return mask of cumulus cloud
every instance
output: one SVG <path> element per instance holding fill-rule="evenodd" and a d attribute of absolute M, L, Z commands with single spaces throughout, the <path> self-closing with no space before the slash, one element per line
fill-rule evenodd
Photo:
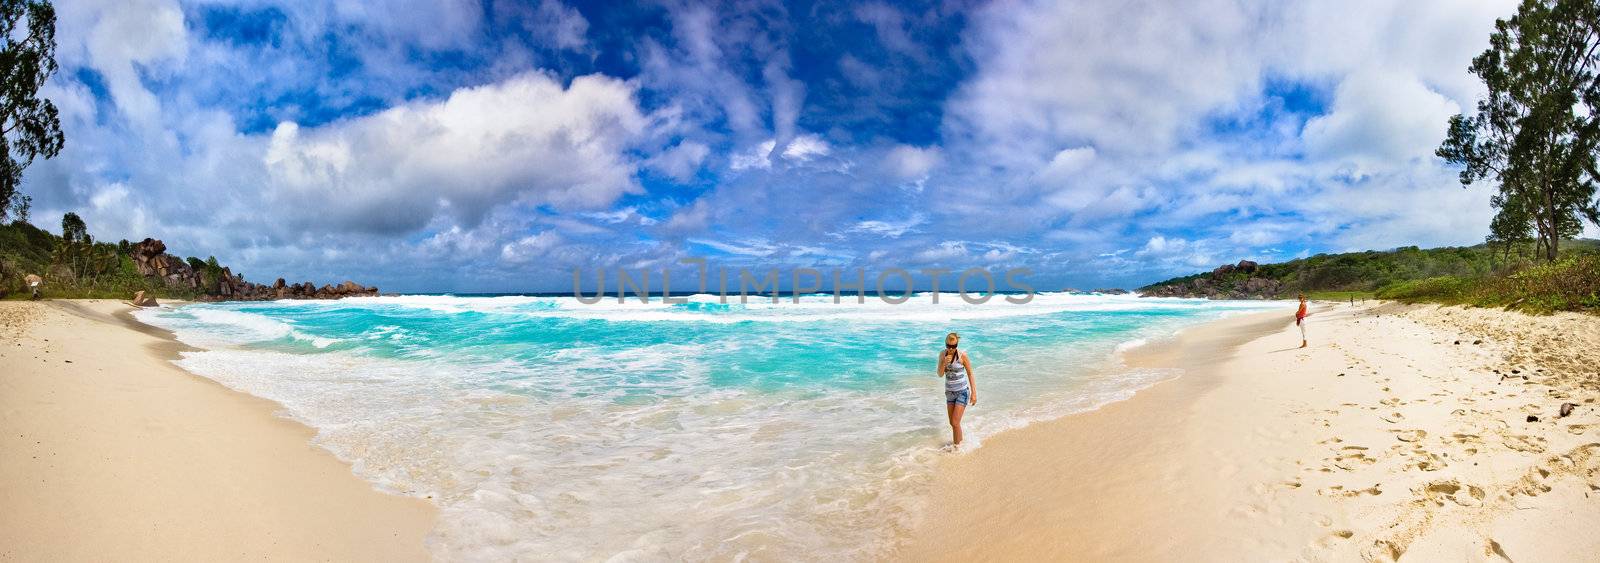
<path fill-rule="evenodd" d="M 1330 113 L 1312 118 L 1305 126 L 1303 133 L 1308 153 L 1316 159 L 1359 159 L 1365 162 L 1391 163 L 1430 158 L 1440 142 L 1446 120 L 1462 110 L 1455 102 L 1428 88 L 1415 75 L 1377 71 L 1360 71 L 1347 76 L 1338 86 Z"/>
<path fill-rule="evenodd" d="M 633 176 L 635 165 L 623 152 L 646 124 L 626 83 L 603 76 L 578 77 L 566 88 L 544 73 L 527 73 L 500 83 L 459 90 L 443 101 L 406 104 L 369 116 L 305 130 L 289 122 L 275 128 L 263 159 L 268 171 L 273 201 L 290 207 L 317 201 L 320 221 L 333 220 L 353 229 L 382 233 L 402 233 L 422 227 L 438 213 L 448 213 L 467 224 L 475 224 L 492 206 L 514 202 L 590 209 L 608 204 L 623 194 L 639 190 Z"/>

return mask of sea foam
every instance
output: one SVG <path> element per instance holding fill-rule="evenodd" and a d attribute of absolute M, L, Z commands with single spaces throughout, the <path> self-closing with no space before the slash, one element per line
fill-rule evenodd
<path fill-rule="evenodd" d="M 141 320 L 169 329 L 203 350 L 184 353 L 177 365 L 238 390 L 277 401 L 288 415 L 318 430 L 315 440 L 384 491 L 432 499 L 442 512 L 429 546 L 445 560 L 765 558 L 870 559 L 883 557 L 914 523 L 935 461 L 948 441 L 941 382 L 933 374 L 944 333 L 958 330 L 972 359 L 981 402 L 966 415 L 967 452 L 996 432 L 1097 407 L 1177 374 L 1174 370 L 1132 370 L 1117 362 L 1119 343 L 1162 337 L 1190 324 L 1271 304 L 1047 294 L 1026 305 L 962 303 L 954 294 L 920 294 L 904 305 L 832 303 L 832 296 L 803 296 L 800 302 L 721 303 L 716 296 L 694 296 L 689 304 L 579 304 L 574 298 L 412 296 L 262 303 L 203 304 L 138 313 Z"/>

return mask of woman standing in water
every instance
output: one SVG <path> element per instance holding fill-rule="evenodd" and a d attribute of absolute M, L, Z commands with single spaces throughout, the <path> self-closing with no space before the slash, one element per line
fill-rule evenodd
<path fill-rule="evenodd" d="M 945 393 L 948 419 L 953 433 L 953 446 L 959 447 L 962 441 L 961 419 L 967 406 L 977 404 L 977 394 L 971 366 L 967 355 L 958 349 L 960 336 L 953 332 L 948 334 L 945 340 L 946 348 L 940 354 L 937 373 L 945 380 Z"/>

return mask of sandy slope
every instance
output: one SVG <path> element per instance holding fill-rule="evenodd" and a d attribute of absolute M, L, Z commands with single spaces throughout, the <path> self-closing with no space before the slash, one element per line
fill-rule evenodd
<path fill-rule="evenodd" d="M 1312 348 L 1299 351 L 1291 309 L 1209 324 L 1133 354 L 1129 362 L 1184 366 L 1190 373 L 1103 409 L 991 438 L 979 451 L 952 458 L 941 468 L 926 525 L 903 555 L 908 559 L 1057 560 L 1267 560 L 1592 561 L 1600 548 L 1600 425 L 1600 318 L 1575 315 L 1532 317 L 1503 311 L 1392 305 L 1360 306 L 1320 305 L 1311 320 Z M 1557 417 L 1563 402 L 1578 404 L 1571 417 Z"/>
<path fill-rule="evenodd" d="M 119 313 L 130 308 L 114 301 L 59 301 L 38 303 L 0 302 L 0 560 L 40 561 L 241 560 L 426 560 L 423 539 L 431 527 L 435 509 L 425 501 L 381 494 L 351 474 L 349 467 L 309 444 L 311 430 L 273 415 L 276 406 L 179 370 L 167 361 L 179 346 Z"/>

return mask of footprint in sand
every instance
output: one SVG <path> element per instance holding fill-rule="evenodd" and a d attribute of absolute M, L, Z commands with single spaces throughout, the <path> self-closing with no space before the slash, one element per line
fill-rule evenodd
<path fill-rule="evenodd" d="M 1360 467 L 1374 464 L 1376 460 L 1366 456 L 1364 452 L 1360 451 L 1352 451 L 1340 455 L 1336 457 L 1333 463 L 1334 466 L 1347 471 L 1352 471 Z"/>
<path fill-rule="evenodd" d="M 1448 465 L 1439 456 L 1426 452 L 1420 452 L 1421 454 L 1413 458 L 1416 461 L 1410 466 L 1422 471 L 1428 472 L 1440 470 Z"/>
<path fill-rule="evenodd" d="M 1504 445 L 1516 451 L 1535 453 L 1542 453 L 1547 450 L 1541 443 L 1545 441 L 1542 437 L 1506 434 L 1502 438 Z"/>
<path fill-rule="evenodd" d="M 1412 430 L 1391 430 L 1390 432 L 1395 433 L 1397 439 L 1403 442 L 1416 442 L 1421 440 L 1427 436 L 1426 431 L 1418 429 Z"/>
<path fill-rule="evenodd" d="M 1484 556 L 1497 556 L 1503 560 L 1509 562 L 1513 560 L 1506 554 L 1501 545 L 1495 540 L 1491 538 L 1485 540 L 1486 541 L 1484 548 Z"/>
<path fill-rule="evenodd" d="M 1323 548 L 1329 548 L 1336 544 L 1349 540 L 1355 534 L 1350 530 L 1337 530 L 1324 536 L 1317 541 L 1317 546 Z"/>
<path fill-rule="evenodd" d="M 1318 490 L 1318 494 L 1323 496 L 1338 497 L 1357 497 L 1365 495 L 1376 496 L 1381 495 L 1380 484 L 1374 484 L 1373 486 L 1364 489 L 1352 490 L 1347 490 L 1341 485 L 1335 485 Z"/>
<path fill-rule="evenodd" d="M 1536 471 L 1531 471 L 1526 474 L 1507 490 L 1513 495 L 1520 495 L 1532 497 L 1552 491 L 1552 487 L 1543 480 L 1550 475 L 1548 471 L 1539 467 Z"/>
<path fill-rule="evenodd" d="M 1405 555 L 1405 546 L 1391 542 L 1386 539 L 1380 539 L 1362 550 L 1362 560 L 1369 561 L 1396 561 L 1400 560 L 1400 555 Z"/>

